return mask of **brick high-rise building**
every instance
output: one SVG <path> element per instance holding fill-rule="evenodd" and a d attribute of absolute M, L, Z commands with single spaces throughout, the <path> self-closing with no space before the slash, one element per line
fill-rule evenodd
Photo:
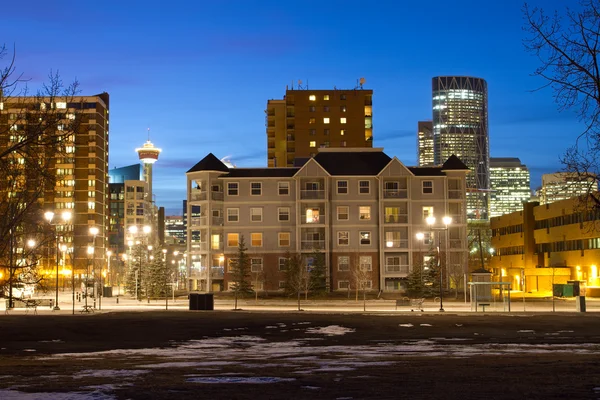
<path fill-rule="evenodd" d="M 317 154 L 319 148 L 338 147 L 371 148 L 373 140 L 372 107 L 372 99 L 373 91 L 360 88 L 345 90 L 311 90 L 307 89 L 295 90 L 287 90 L 283 100 L 271 100 L 267 101 L 266 120 L 268 167 L 290 167 L 295 165 L 295 159 L 307 159 Z"/>

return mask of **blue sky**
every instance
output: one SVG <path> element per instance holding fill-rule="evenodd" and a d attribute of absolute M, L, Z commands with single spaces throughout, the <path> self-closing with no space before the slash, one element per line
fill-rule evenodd
<path fill-rule="evenodd" d="M 284 96 L 286 86 L 301 80 L 313 89 L 353 88 L 360 77 L 366 77 L 365 87 L 374 90 L 373 103 L 374 145 L 408 165 L 416 165 L 416 121 L 431 119 L 431 78 L 438 75 L 471 75 L 488 81 L 490 149 L 491 157 L 518 157 L 531 169 L 533 189 L 541 184 L 541 174 L 561 170 L 560 157 L 583 129 L 573 112 L 558 112 L 550 90 L 533 91 L 545 83 L 531 74 L 537 66 L 537 59 L 522 48 L 522 1 L 510 0 L 483 2 L 479 0 L 432 1 L 252 1 L 154 1 L 52 2 L 33 0 L 25 10 L 19 3 L 4 4 L 0 23 L 0 42 L 17 48 L 17 70 L 30 80 L 29 87 L 38 88 L 51 70 L 58 70 L 66 83 L 78 79 L 84 96 L 107 91 L 110 95 L 110 168 L 137 163 L 135 148 L 144 144 L 149 127 L 151 141 L 164 150 L 154 168 L 154 189 L 158 206 L 165 206 L 168 214 L 180 214 L 185 192 L 185 172 L 211 151 L 219 158 L 229 156 L 238 167 L 266 167 L 266 136 L 263 115 L 267 100 Z M 564 0 L 533 0 L 531 5 L 564 10 Z"/>

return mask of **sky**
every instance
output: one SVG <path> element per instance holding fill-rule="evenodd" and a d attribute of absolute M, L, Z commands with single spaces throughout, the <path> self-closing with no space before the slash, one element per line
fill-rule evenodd
<path fill-rule="evenodd" d="M 94 2 L 32 0 L 25 10 L 19 2 L 4 3 L 0 23 L 0 43 L 16 49 L 16 70 L 29 80 L 29 88 L 39 88 L 51 71 L 58 71 L 65 83 L 79 81 L 82 95 L 110 93 L 110 169 L 139 162 L 135 150 L 147 140 L 149 127 L 150 141 L 163 150 L 154 168 L 153 186 L 157 205 L 165 207 L 168 215 L 181 215 L 186 188 L 185 172 L 210 152 L 220 158 L 228 156 L 237 167 L 267 167 L 265 113 L 267 100 L 283 98 L 286 87 L 300 80 L 311 89 L 353 89 L 361 77 L 366 78 L 365 88 L 373 90 L 373 144 L 409 166 L 417 164 L 416 145 L 417 121 L 432 119 L 431 77 L 442 75 L 465 75 L 483 78 L 488 82 L 490 157 L 518 157 L 531 171 L 531 188 L 541 186 L 541 175 L 562 170 L 560 158 L 584 128 L 572 111 L 559 112 L 550 89 L 538 90 L 545 82 L 531 75 L 540 61 L 524 49 L 522 0 L 488 1 L 473 0 L 387 1 L 325 0 L 317 1 L 245 0 L 145 1 L 129 0 Z M 559 0 L 531 0 L 530 5 L 550 10 L 563 10 L 567 2 Z"/>

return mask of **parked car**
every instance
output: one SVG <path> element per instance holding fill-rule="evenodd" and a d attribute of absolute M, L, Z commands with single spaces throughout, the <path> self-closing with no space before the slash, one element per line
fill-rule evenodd
<path fill-rule="evenodd" d="M 35 292 L 35 285 L 32 284 L 16 283 L 12 287 L 12 294 L 14 298 L 32 298 Z M 8 297 L 9 295 L 9 287 L 7 284 L 4 291 L 5 296 Z"/>

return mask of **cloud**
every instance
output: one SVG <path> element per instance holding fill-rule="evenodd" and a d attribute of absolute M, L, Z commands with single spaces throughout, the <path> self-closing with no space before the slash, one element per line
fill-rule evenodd
<path fill-rule="evenodd" d="M 412 138 L 416 138 L 416 130 L 398 129 L 399 130 L 387 131 L 382 133 L 378 132 L 374 134 L 374 140 L 377 142 L 385 142 L 387 141 L 414 137 Z"/>

